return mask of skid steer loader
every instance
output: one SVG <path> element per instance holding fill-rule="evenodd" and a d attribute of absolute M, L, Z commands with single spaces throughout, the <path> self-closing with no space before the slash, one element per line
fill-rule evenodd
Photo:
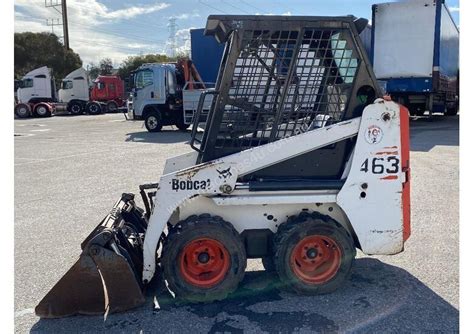
<path fill-rule="evenodd" d="M 410 180 L 408 111 L 397 103 L 383 100 L 358 34 L 368 22 L 351 16 L 336 17 L 221 16 L 213 15 L 208 18 L 205 33 L 226 44 L 215 89 L 203 92 L 193 126 L 190 152 L 167 160 L 159 183 L 139 186 L 144 209 L 137 207 L 133 194 L 124 193 L 111 211 L 82 244 L 81 257 L 36 307 L 36 315 L 45 318 L 121 311 L 144 304 L 143 290 L 159 270 L 178 299 L 191 302 L 206 302 L 223 299 L 236 288 L 243 277 L 248 258 L 262 258 L 266 269 L 275 271 L 284 286 L 301 294 L 321 294 L 333 291 L 348 278 L 357 247 L 367 254 L 395 254 L 401 252 L 410 233 Z M 204 100 L 210 94 L 213 100 L 203 132 L 197 131 Z"/>

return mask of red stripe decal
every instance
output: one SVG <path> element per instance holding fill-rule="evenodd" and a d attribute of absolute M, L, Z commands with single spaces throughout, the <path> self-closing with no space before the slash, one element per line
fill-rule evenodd
<path fill-rule="evenodd" d="M 398 179 L 398 176 L 396 175 L 391 175 L 387 176 L 379 179 L 384 180 L 394 180 Z"/>
<path fill-rule="evenodd" d="M 406 241 L 409 237 L 411 233 L 411 220 L 410 197 L 410 156 L 410 145 L 409 122 L 409 113 L 407 108 L 399 104 L 400 110 L 400 121 L 401 143 L 401 150 L 402 170 L 406 175 L 406 180 L 403 185 L 402 192 L 402 199 L 403 221 L 403 240 Z"/>

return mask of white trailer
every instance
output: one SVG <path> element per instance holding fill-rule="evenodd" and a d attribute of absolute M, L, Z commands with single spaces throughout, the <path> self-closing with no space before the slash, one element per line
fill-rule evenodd
<path fill-rule="evenodd" d="M 444 112 L 451 116 L 458 113 L 459 79 L 459 31 L 446 5 L 443 0 L 414 0 L 409 1 L 375 4 L 372 8 L 372 51 L 371 55 L 375 74 L 378 80 L 386 81 L 386 91 L 396 101 L 407 106 L 413 115 L 423 115 L 426 110 L 433 112 Z"/>

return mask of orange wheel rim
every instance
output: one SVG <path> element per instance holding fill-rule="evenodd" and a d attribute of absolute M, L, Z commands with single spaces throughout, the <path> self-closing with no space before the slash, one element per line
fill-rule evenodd
<path fill-rule="evenodd" d="M 179 256 L 179 263 L 181 272 L 186 282 L 201 288 L 209 288 L 215 286 L 223 280 L 230 267 L 230 257 L 228 251 L 222 243 L 216 240 L 207 238 L 194 239 L 186 245 Z"/>
<path fill-rule="evenodd" d="M 342 253 L 337 243 L 330 237 L 319 235 L 314 235 L 306 237 L 298 242 L 291 254 L 290 261 L 290 266 L 295 275 L 304 282 L 310 284 L 321 284 L 326 282 L 333 278 L 339 269 L 341 262 Z"/>

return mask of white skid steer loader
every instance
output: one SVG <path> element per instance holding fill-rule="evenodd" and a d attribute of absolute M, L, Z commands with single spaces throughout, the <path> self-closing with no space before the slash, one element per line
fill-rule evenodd
<path fill-rule="evenodd" d="M 247 258 L 262 258 L 266 269 L 275 271 L 285 286 L 301 294 L 321 294 L 333 291 L 348 278 L 357 248 L 368 254 L 395 254 L 401 252 L 410 234 L 410 184 L 408 111 L 396 103 L 383 100 L 358 35 L 368 21 L 352 17 L 209 16 L 205 33 L 226 44 L 215 89 L 203 92 L 194 120 L 190 153 L 168 159 L 159 183 L 139 186 L 145 209 L 136 207 L 133 194 L 123 194 L 110 213 L 83 242 L 81 257 L 36 307 L 36 314 L 44 318 L 121 311 L 144 304 L 143 290 L 157 272 L 157 266 L 177 299 L 192 302 L 206 302 L 222 299 L 236 289 L 244 275 Z M 206 95 L 212 95 L 213 100 L 203 132 L 196 131 Z"/>

